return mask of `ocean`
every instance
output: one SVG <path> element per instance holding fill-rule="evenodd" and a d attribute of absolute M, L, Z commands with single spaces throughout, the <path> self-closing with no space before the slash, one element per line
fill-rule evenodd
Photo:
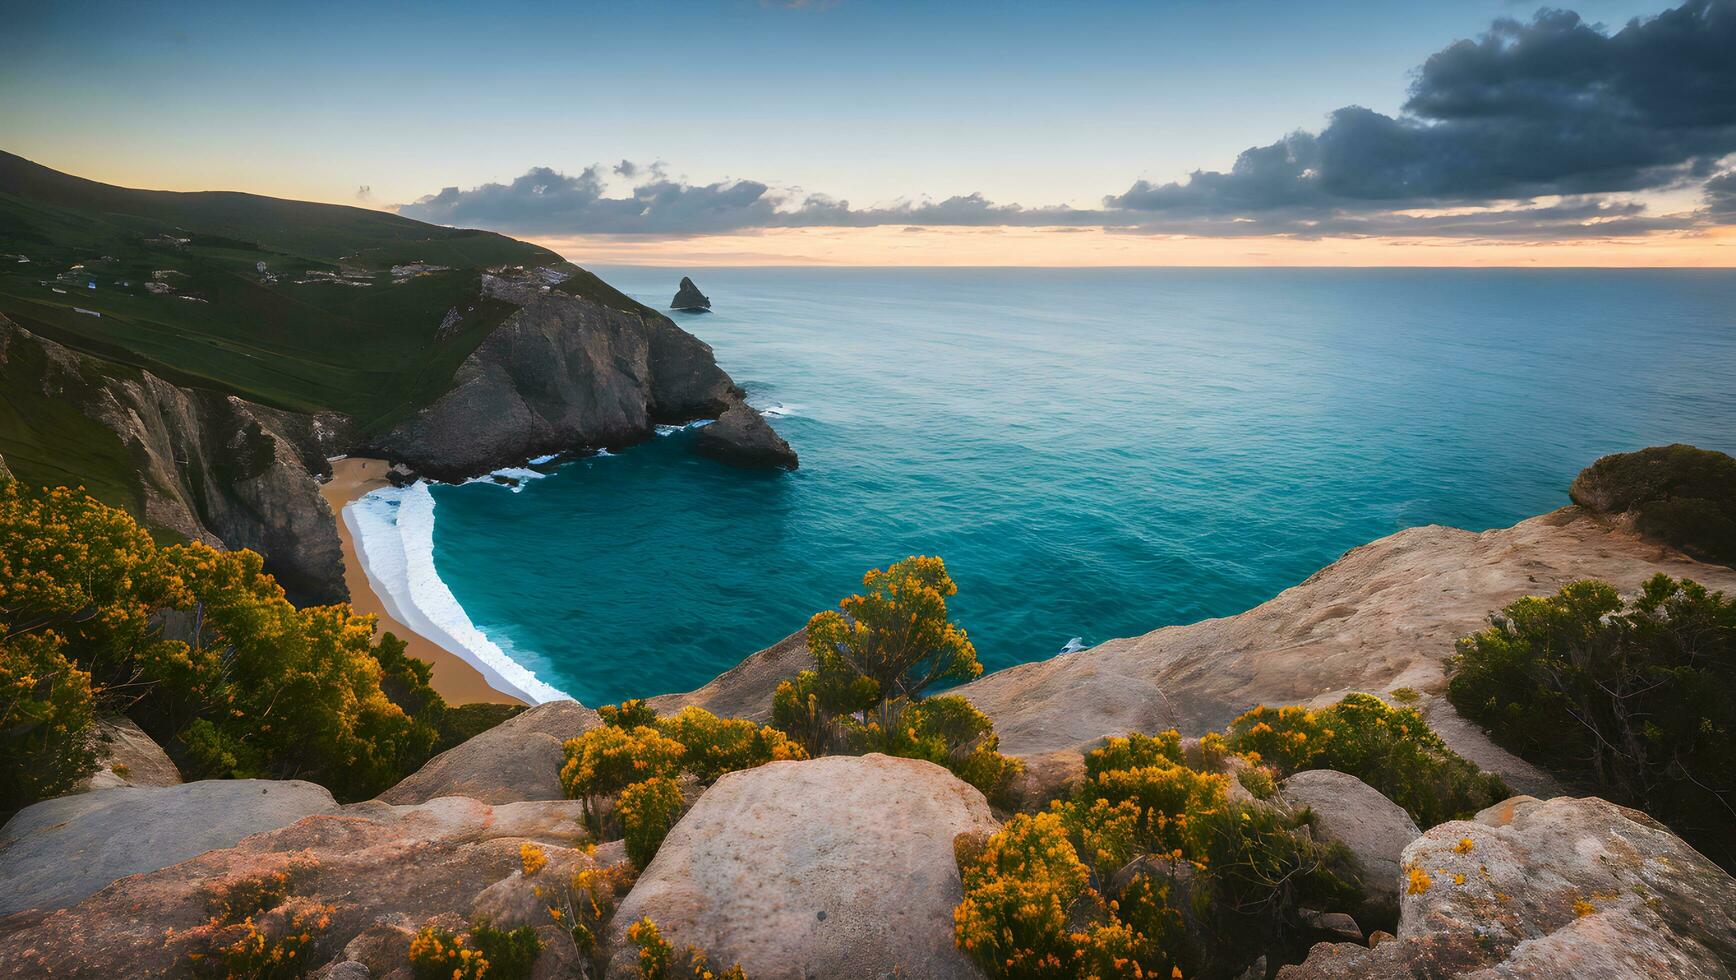
<path fill-rule="evenodd" d="M 1160 627 L 1241 612 L 1296 584 L 1349 549 L 1406 527 L 1435 523 L 1481 531 L 1564 506 L 1571 477 L 1600 455 L 1674 441 L 1736 453 L 1736 273 L 1721 271 L 1362 270 L 672 269 L 598 267 L 595 272 L 648 305 L 663 308 L 686 273 L 713 299 L 714 313 L 671 316 L 714 347 L 718 359 L 802 456 L 796 473 L 738 471 L 692 455 L 690 429 L 525 478 L 515 490 L 488 481 L 382 491 L 351 508 L 366 553 L 391 556 L 402 604 L 537 701 L 566 694 L 592 705 L 693 688 L 791 632 L 859 586 L 862 572 L 912 554 L 942 555 L 960 588 L 951 606 L 988 671 Z"/>

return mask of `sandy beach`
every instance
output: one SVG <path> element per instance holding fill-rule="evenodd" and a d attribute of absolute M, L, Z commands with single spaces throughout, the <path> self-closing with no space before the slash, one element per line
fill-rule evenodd
<path fill-rule="evenodd" d="M 350 593 L 352 606 L 357 612 L 375 615 L 379 631 L 392 633 L 408 642 L 408 654 L 432 664 L 432 687 L 451 704 L 482 702 L 515 704 L 521 700 L 491 687 L 476 668 L 392 617 L 371 587 L 358 555 L 353 537 L 341 514 L 345 505 L 375 489 L 390 485 L 385 477 L 389 463 L 376 459 L 350 457 L 332 462 L 333 478 L 320 489 L 333 512 L 343 551 L 345 581 Z"/>

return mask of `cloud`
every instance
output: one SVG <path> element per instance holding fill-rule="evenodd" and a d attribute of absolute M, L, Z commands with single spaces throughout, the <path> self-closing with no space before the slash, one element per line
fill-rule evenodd
<path fill-rule="evenodd" d="M 1228 172 L 1197 171 L 1184 181 L 1156 184 L 1142 180 L 1104 202 L 1108 208 L 1182 216 L 1248 214 L 1303 208 L 1318 212 L 1491 203 L 1539 197 L 1663 189 L 1683 185 L 1736 146 L 1736 0 L 1689 0 L 1681 6 L 1608 35 L 1569 11 L 1543 10 L 1529 24 L 1503 18 L 1477 40 L 1460 41 L 1431 56 L 1419 71 L 1402 114 L 1396 118 L 1356 106 L 1338 109 L 1318 134 L 1297 131 L 1271 144 L 1245 150 Z"/>
<path fill-rule="evenodd" d="M 846 200 L 745 179 L 696 184 L 670 177 L 660 163 L 592 166 L 574 176 L 541 166 L 510 182 L 444 190 L 399 208 L 404 215 L 438 223 L 492 227 L 525 234 L 677 237 L 813 226 L 1094 227 L 1129 233 L 1230 237 L 1423 236 L 1543 240 L 1623 236 L 1697 228 L 1736 217 L 1736 119 L 1736 0 L 1687 0 L 1680 6 L 1611 32 L 1568 11 L 1543 9 L 1528 22 L 1502 18 L 1477 39 L 1458 41 L 1431 55 L 1417 73 L 1402 112 L 1395 117 L 1354 105 L 1337 109 L 1318 133 L 1299 130 L 1241 153 L 1228 171 L 1196 171 L 1181 181 L 1138 180 L 1094 209 L 996 204 L 979 193 L 855 208 Z M 1697 211 L 1654 215 L 1635 197 L 1700 187 L 1705 204 Z M 612 197 L 605 185 L 609 175 L 636 183 Z"/>

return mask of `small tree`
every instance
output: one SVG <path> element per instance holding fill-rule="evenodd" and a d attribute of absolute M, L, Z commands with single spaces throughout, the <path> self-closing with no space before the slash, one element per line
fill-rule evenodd
<path fill-rule="evenodd" d="M 940 557 L 912 556 L 881 570 L 871 570 L 863 576 L 865 593 L 844 598 L 837 609 L 817 613 L 807 625 L 807 641 L 823 675 L 843 670 L 873 682 L 883 729 L 889 720 L 887 704 L 897 699 L 916 700 L 936 682 L 972 680 L 983 672 L 975 650 L 964 630 L 948 620 L 946 599 L 958 592 Z"/>

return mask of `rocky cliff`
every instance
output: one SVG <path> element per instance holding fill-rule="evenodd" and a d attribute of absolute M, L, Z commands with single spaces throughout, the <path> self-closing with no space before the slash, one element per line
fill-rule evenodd
<path fill-rule="evenodd" d="M 257 549 L 271 572 L 298 604 L 347 599 L 333 514 L 318 492 L 317 480 L 329 475 L 328 456 L 360 453 L 384 456 L 432 479 L 462 479 L 544 454 L 628 444 L 652 437 L 656 425 L 725 416 L 735 421 L 707 439 L 705 452 L 734 464 L 795 466 L 797 456 L 744 399 L 741 390 L 716 363 L 710 347 L 660 314 L 634 303 L 574 267 L 483 274 L 483 296 L 517 306 L 460 364 L 446 392 L 382 434 L 368 434 L 353 420 L 338 413 L 305 414 L 274 409 L 221 392 L 172 383 L 151 372 L 117 364 L 38 336 L 0 315 L 0 361 L 8 384 L 27 386 L 38 400 L 25 407 L 26 420 L 68 407 L 101 428 L 92 439 L 101 462 L 76 457 L 89 446 L 44 445 L 44 454 L 66 453 L 67 482 L 87 482 L 87 471 L 112 470 L 111 502 L 123 503 L 156 527 L 219 547 Z M 583 283 L 578 293 L 557 288 L 569 280 Z"/>
<path fill-rule="evenodd" d="M 348 424 L 340 417 L 317 417 L 279 411 L 213 391 L 176 386 L 147 371 L 119 367 L 37 336 L 0 315 L 0 364 L 24 370 L 6 372 L 9 384 L 30 384 L 41 398 L 68 405 L 111 432 L 136 477 L 136 499 L 131 502 L 151 525 L 218 547 L 255 549 L 267 558 L 269 569 L 293 599 L 301 603 L 338 601 L 348 597 L 342 581 L 340 545 L 331 513 L 318 492 L 317 476 L 326 472 L 325 455 L 342 445 Z"/>

